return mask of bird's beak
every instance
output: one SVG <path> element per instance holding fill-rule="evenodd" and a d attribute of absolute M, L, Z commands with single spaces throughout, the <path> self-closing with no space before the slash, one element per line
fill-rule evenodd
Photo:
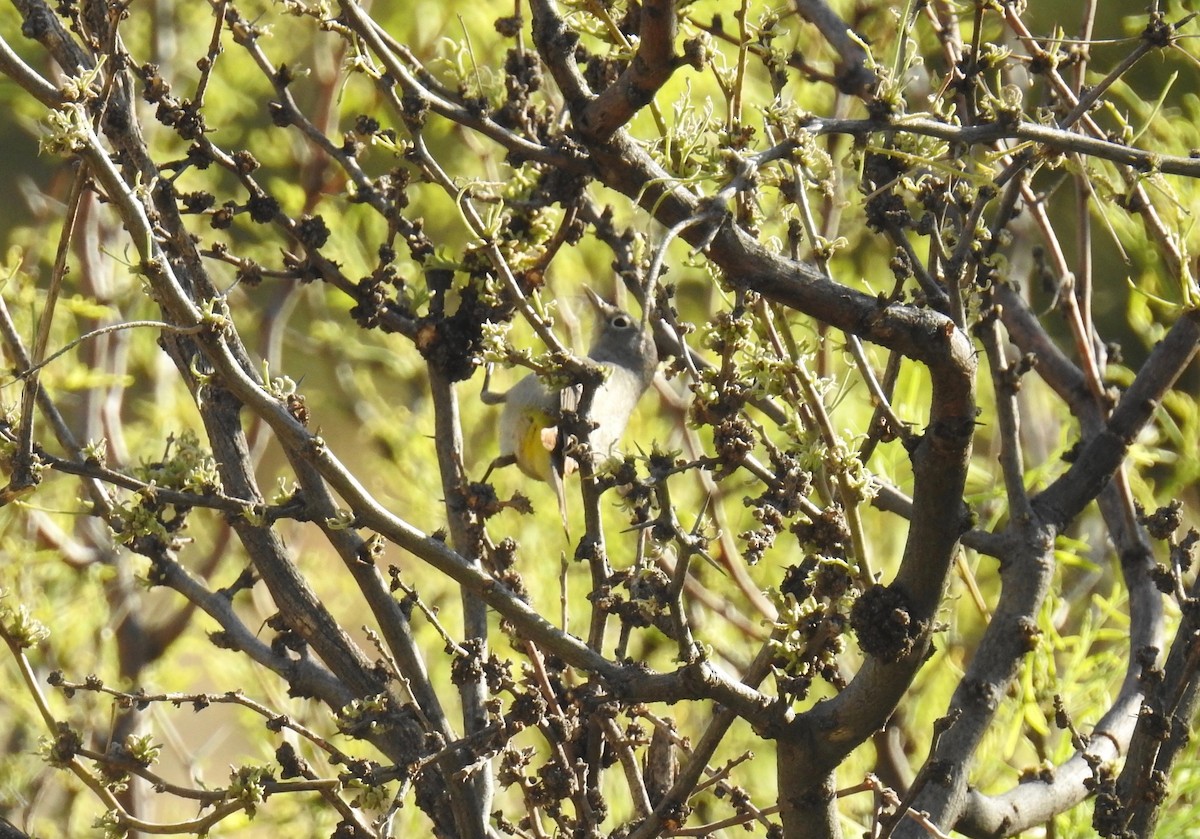
<path fill-rule="evenodd" d="M 601 314 L 604 314 L 613 307 L 590 287 L 585 284 L 583 287 L 591 303 L 596 311 Z"/>

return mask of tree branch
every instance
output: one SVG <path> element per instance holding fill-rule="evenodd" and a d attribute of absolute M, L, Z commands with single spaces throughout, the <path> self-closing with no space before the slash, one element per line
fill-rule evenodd
<path fill-rule="evenodd" d="M 814 25 L 839 56 L 839 63 L 836 75 L 837 86 L 841 92 L 865 98 L 871 94 L 878 83 L 877 75 L 867 66 L 869 57 L 861 38 L 852 32 L 851 28 L 822 0 L 794 0 L 794 4 L 800 16 Z"/>
<path fill-rule="evenodd" d="M 590 101 L 581 111 L 576 113 L 578 126 L 585 136 L 595 141 L 601 141 L 632 119 L 643 107 L 652 102 L 657 91 L 667 83 L 679 63 L 673 49 L 678 25 L 674 0 L 647 0 L 641 5 L 639 42 L 636 52 L 616 81 Z"/>

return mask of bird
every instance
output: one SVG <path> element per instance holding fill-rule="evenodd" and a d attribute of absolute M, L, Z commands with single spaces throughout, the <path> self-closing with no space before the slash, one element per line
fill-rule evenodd
<path fill-rule="evenodd" d="M 657 351 L 650 331 L 628 313 L 605 300 L 589 287 L 583 286 L 596 313 L 595 331 L 587 356 L 605 370 L 605 379 L 597 388 L 586 416 L 582 418 L 591 428 L 587 441 L 594 465 L 600 463 L 613 455 L 638 402 L 653 380 L 658 362 Z M 558 389 L 551 388 L 535 373 L 530 373 L 499 398 L 492 395 L 492 401 L 502 401 L 504 405 L 499 423 L 499 455 L 487 470 L 514 463 L 527 476 L 550 483 L 554 489 L 565 528 L 567 515 L 563 478 L 579 466 L 566 452 L 567 442 L 559 427 L 563 412 L 577 409 L 583 390 L 581 384 Z"/>

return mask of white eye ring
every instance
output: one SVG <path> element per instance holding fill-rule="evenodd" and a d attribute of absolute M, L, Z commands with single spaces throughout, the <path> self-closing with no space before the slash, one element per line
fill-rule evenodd
<path fill-rule="evenodd" d="M 618 329 L 626 329 L 632 327 L 632 321 L 628 316 L 621 314 L 613 317 L 610 322 L 611 326 Z"/>

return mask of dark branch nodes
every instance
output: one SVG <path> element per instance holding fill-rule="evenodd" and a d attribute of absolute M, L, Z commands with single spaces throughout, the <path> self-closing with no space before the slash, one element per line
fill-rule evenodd
<path fill-rule="evenodd" d="M 898 661 L 911 655 L 926 633 L 926 622 L 914 618 L 908 599 L 898 587 L 874 586 L 862 594 L 855 602 L 850 615 L 850 622 L 862 650 L 866 653 L 889 663 Z"/>
<path fill-rule="evenodd" d="M 1156 564 L 1151 572 L 1154 580 L 1161 593 L 1174 596 L 1185 609 L 1196 609 L 1200 608 L 1186 592 L 1186 576 L 1191 570 L 1200 546 L 1200 532 L 1190 527 L 1181 538 L 1178 533 L 1183 524 L 1183 504 L 1176 500 L 1148 514 L 1138 505 L 1139 520 L 1151 538 L 1167 543 L 1169 551 L 1167 564 Z"/>

